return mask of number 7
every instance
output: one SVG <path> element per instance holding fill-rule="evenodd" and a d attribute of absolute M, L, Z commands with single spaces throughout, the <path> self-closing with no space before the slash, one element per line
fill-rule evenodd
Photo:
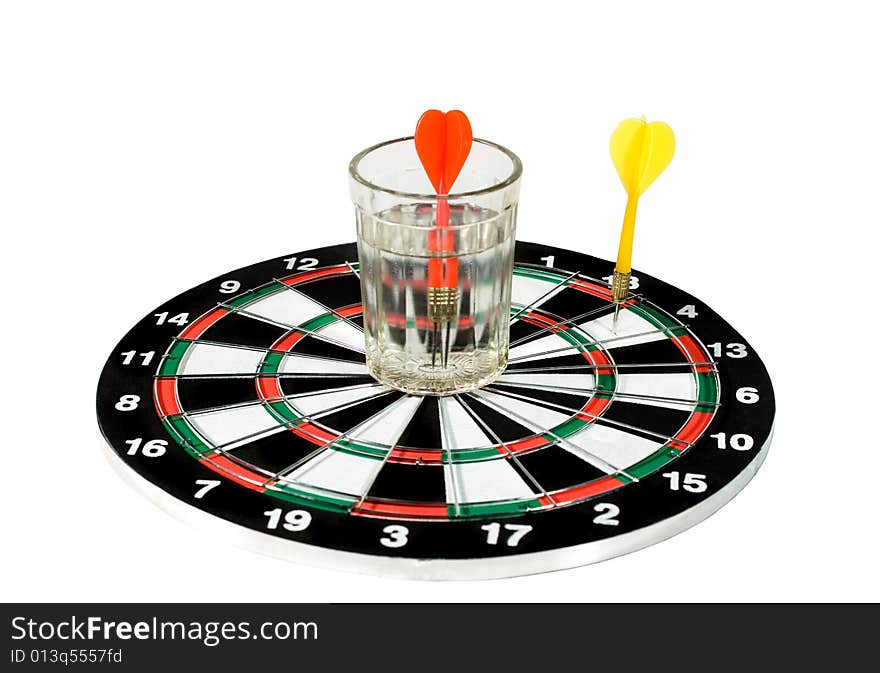
<path fill-rule="evenodd" d="M 211 490 L 221 484 L 221 480 L 216 480 L 198 479 L 194 483 L 203 487 L 197 490 L 194 496 L 195 499 L 201 499 Z"/>

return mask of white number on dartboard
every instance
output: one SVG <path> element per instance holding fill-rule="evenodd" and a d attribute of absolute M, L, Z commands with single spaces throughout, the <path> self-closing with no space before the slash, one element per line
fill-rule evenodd
<path fill-rule="evenodd" d="M 241 285 L 240 281 L 234 280 L 227 280 L 220 283 L 219 293 L 230 294 L 234 293 L 240 289 Z"/>
<path fill-rule="evenodd" d="M 691 304 L 684 306 L 677 311 L 676 310 L 676 315 L 680 315 L 685 316 L 689 318 L 695 318 L 698 314 L 695 305 Z"/>
<path fill-rule="evenodd" d="M 593 509 L 599 514 L 592 520 L 595 524 L 615 526 L 619 525 L 617 518 L 620 512 L 620 508 L 614 504 L 608 503 L 597 503 Z"/>
<path fill-rule="evenodd" d="M 630 276 L 629 289 L 635 289 L 639 288 L 639 277 L 632 275 L 634 276 Z M 613 275 L 609 275 L 604 277 L 602 279 L 610 285 L 613 279 Z"/>
<path fill-rule="evenodd" d="M 138 395 L 129 394 L 127 395 L 122 395 L 119 400 L 115 405 L 115 409 L 119 411 L 131 411 L 136 409 L 140 400 Z"/>
<path fill-rule="evenodd" d="M 162 312 L 162 313 L 153 314 L 157 319 L 156 325 L 173 324 L 180 326 L 182 326 L 188 323 L 188 313 L 180 313 L 173 316 L 169 317 L 169 312 Z"/>
<path fill-rule="evenodd" d="M 391 548 L 399 548 L 405 546 L 408 541 L 408 530 L 405 526 L 399 525 L 388 525 L 381 531 L 387 536 L 380 538 L 380 543 L 384 546 Z"/>
<path fill-rule="evenodd" d="M 736 397 L 737 401 L 746 404 L 754 404 L 758 402 L 760 398 L 757 388 L 751 387 L 741 387 L 736 392 Z"/>
<path fill-rule="evenodd" d="M 712 351 L 712 355 L 717 358 L 726 355 L 727 357 L 737 359 L 746 357 L 748 353 L 745 345 L 741 343 L 730 343 L 725 345 L 719 342 L 706 345 Z"/>
<path fill-rule="evenodd" d="M 718 449 L 724 449 L 731 448 L 738 451 L 747 451 L 753 448 L 754 444 L 753 438 L 747 434 L 734 434 L 729 437 L 723 431 L 709 436 L 716 439 Z"/>
<path fill-rule="evenodd" d="M 670 490 L 677 491 L 680 489 L 694 493 L 699 493 L 707 491 L 706 474 L 686 473 L 682 479 L 680 473 L 677 471 L 673 472 L 665 473 L 662 476 L 670 481 Z"/>
<path fill-rule="evenodd" d="M 144 444 L 142 438 L 136 438 L 124 441 L 129 447 L 126 454 L 130 456 L 136 455 L 139 453 L 146 457 L 154 458 L 159 457 L 165 454 L 168 445 L 167 441 L 160 439 L 149 440 Z"/>
<path fill-rule="evenodd" d="M 197 486 L 202 486 L 194 494 L 194 499 L 202 499 L 211 490 L 221 484 L 221 480 L 199 479 L 194 481 Z"/>
<path fill-rule="evenodd" d="M 153 351 L 138 353 L 134 350 L 120 353 L 123 357 L 122 365 L 130 365 L 135 359 L 135 357 L 139 357 L 141 360 L 140 364 L 143 366 L 147 366 L 152 360 L 155 354 L 155 351 Z"/>
<path fill-rule="evenodd" d="M 514 524 L 504 524 L 503 529 L 511 533 L 506 539 L 506 545 L 512 547 L 516 547 L 522 538 L 534 528 L 530 525 Z M 498 544 L 502 527 L 501 523 L 495 522 L 481 526 L 481 530 L 487 531 L 487 544 L 494 545 Z"/>
<path fill-rule="evenodd" d="M 547 256 L 541 257 L 540 260 L 545 262 L 547 267 L 553 267 L 555 263 L 555 256 L 553 255 L 549 255 Z"/>
<path fill-rule="evenodd" d="M 311 522 L 312 517 L 309 512 L 302 510 L 291 510 L 285 513 L 281 508 L 277 508 L 263 513 L 268 517 L 267 528 L 271 530 L 277 529 L 280 522 L 283 529 L 293 532 L 299 532 L 307 529 Z"/>
<path fill-rule="evenodd" d="M 284 258 L 286 265 L 286 269 L 291 270 L 310 270 L 316 268 L 319 262 L 319 260 L 315 258 L 305 257 L 300 259 L 296 257 Z"/>

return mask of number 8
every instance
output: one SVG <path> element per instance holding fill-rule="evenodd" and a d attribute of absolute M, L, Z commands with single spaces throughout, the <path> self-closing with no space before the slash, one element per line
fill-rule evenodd
<path fill-rule="evenodd" d="M 115 409 L 121 411 L 130 411 L 136 409 L 140 400 L 138 395 L 129 394 L 127 395 L 122 395 L 119 400 L 115 405 Z"/>

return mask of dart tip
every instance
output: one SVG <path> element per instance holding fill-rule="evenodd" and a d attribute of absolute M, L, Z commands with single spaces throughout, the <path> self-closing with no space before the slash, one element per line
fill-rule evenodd
<path fill-rule="evenodd" d="M 615 303 L 615 307 L 613 316 L 612 327 L 612 332 L 616 334 L 617 325 L 620 309 L 621 303 Z"/>

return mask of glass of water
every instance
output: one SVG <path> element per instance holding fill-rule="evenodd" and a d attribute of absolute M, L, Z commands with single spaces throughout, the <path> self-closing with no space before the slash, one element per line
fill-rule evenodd
<path fill-rule="evenodd" d="M 357 154 L 350 163 L 351 196 L 356 208 L 357 232 L 367 365 L 372 376 L 390 386 L 416 395 L 443 395 L 468 391 L 492 382 L 506 367 L 509 339 L 510 297 L 517 203 L 522 166 L 518 157 L 509 150 L 485 140 L 474 139 L 471 151 L 450 195 L 436 196 L 418 157 L 412 137 L 380 143 Z"/>

